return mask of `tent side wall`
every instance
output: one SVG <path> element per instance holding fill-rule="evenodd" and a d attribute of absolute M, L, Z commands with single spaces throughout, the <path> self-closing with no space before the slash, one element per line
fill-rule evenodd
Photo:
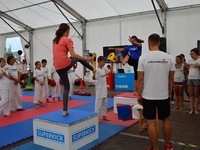
<path fill-rule="evenodd" d="M 171 55 L 175 57 L 177 55 L 181 54 L 181 53 L 185 54 L 186 58 L 186 60 L 190 59 L 190 50 L 195 47 L 197 47 L 197 40 L 200 40 L 200 25 L 199 27 L 200 19 L 200 8 L 192 8 L 194 9 L 189 9 L 173 11 L 169 11 L 167 14 L 167 47 L 168 51 Z"/>
<path fill-rule="evenodd" d="M 147 15 L 144 15 L 119 19 L 101 21 L 97 22 L 92 22 L 87 24 L 87 48 L 92 51 L 96 51 L 99 55 L 103 55 L 103 46 L 127 45 L 131 43 L 128 41 L 128 37 L 133 35 L 137 35 L 137 37 L 142 39 L 146 41 L 145 42 L 143 46 L 144 51 L 148 50 L 147 44 L 147 40 L 148 36 L 152 33 L 156 33 L 161 34 L 161 29 L 158 22 L 156 17 L 155 14 L 151 14 Z"/>

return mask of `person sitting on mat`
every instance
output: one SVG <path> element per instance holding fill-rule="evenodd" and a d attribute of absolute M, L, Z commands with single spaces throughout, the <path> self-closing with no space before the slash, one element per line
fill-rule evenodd
<path fill-rule="evenodd" d="M 138 37 L 134 35 L 135 36 L 130 37 L 129 35 L 129 41 L 130 41 L 132 45 L 122 48 L 109 48 L 109 50 L 122 51 L 126 51 L 128 52 L 128 56 L 127 54 L 124 59 L 122 56 L 122 53 L 121 56 L 118 52 L 118 54 L 116 54 L 120 59 L 121 62 L 124 66 L 128 61 L 128 63 L 131 67 L 132 65 L 134 70 L 135 75 L 134 73 L 135 80 L 134 85 L 134 92 L 132 92 L 136 95 L 137 88 L 136 84 L 137 86 L 137 74 L 138 62 L 140 55 L 141 57 L 142 49 L 142 44 L 140 43 L 144 43 L 144 41 L 140 39 L 136 38 Z"/>
<path fill-rule="evenodd" d="M 77 62 L 77 61 L 81 63 L 81 64 L 89 69 L 95 73 L 95 69 L 86 61 L 92 61 L 92 57 L 83 57 L 75 53 L 74 49 L 74 45 L 72 39 L 68 37 L 70 32 L 70 27 L 65 23 L 61 23 L 58 30 L 56 32 L 56 36 L 53 41 L 53 62 L 55 69 L 60 77 L 62 82 L 64 86 L 63 99 L 63 116 L 67 116 L 69 114 L 68 109 L 68 102 L 70 85 L 69 83 L 68 72 Z M 68 57 L 68 52 L 70 53 L 71 57 Z"/>
<path fill-rule="evenodd" d="M 111 67 L 110 70 L 105 67 L 104 67 L 106 59 L 105 57 L 101 56 L 99 56 L 97 60 L 98 62 L 98 66 L 96 70 L 95 83 L 95 91 L 96 95 L 95 106 L 95 112 L 99 114 L 99 116 L 103 116 L 103 120 L 109 121 L 109 120 L 106 115 L 107 115 L 108 100 L 107 99 L 107 87 L 106 76 L 108 73 L 113 71 L 113 63 L 111 63 Z"/>

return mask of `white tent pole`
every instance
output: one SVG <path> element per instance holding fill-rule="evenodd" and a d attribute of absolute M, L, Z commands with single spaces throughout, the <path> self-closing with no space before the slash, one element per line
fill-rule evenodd
<path fill-rule="evenodd" d="M 4 57 L 4 53 L 6 41 L 7 36 L 6 35 L 2 35 L 1 37 L 0 35 L 0 57 Z"/>
<path fill-rule="evenodd" d="M 166 37 L 166 24 L 167 26 L 166 22 L 167 18 L 166 14 L 168 13 L 166 13 L 168 9 L 168 7 L 164 0 L 156 0 L 156 1 L 158 4 L 161 10 L 162 25 L 162 31 L 163 29 L 162 36 L 162 37 Z"/>
<path fill-rule="evenodd" d="M 86 40 L 86 22 L 85 21 L 81 23 L 82 29 L 82 50 L 86 50 L 87 49 Z M 82 53 L 83 55 L 83 52 Z"/>
<path fill-rule="evenodd" d="M 29 44 L 30 42 L 29 49 L 29 53 L 30 63 L 30 67 L 31 73 L 34 69 L 34 65 L 33 58 L 33 35 L 32 31 L 29 31 Z"/>
<path fill-rule="evenodd" d="M 73 16 L 82 22 L 84 22 L 86 19 L 73 9 L 63 1 L 61 0 L 50 0 L 56 3 L 61 7 L 68 12 Z"/>

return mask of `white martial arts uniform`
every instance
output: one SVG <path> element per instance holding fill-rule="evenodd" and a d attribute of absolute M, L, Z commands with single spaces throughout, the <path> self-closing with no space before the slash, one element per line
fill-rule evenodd
<path fill-rule="evenodd" d="M 51 74 L 53 74 L 53 79 L 55 80 L 56 84 L 56 86 L 55 87 L 51 87 L 52 91 L 52 98 L 60 97 L 61 91 L 61 86 L 59 82 L 60 80 L 60 78 L 54 67 L 52 67 L 51 70 Z"/>
<path fill-rule="evenodd" d="M 10 80 L 9 96 L 9 101 L 11 106 L 10 106 L 13 111 L 16 109 L 22 109 L 22 92 L 21 87 L 19 82 L 17 85 L 15 85 L 15 81 L 14 80 Z M 7 66 L 8 68 L 8 73 L 15 78 L 18 79 L 18 76 L 20 72 L 19 71 L 19 66 L 17 64 L 11 65 L 13 66 L 9 65 Z"/>
<path fill-rule="evenodd" d="M 0 94 L 1 98 L 0 105 L 0 112 L 3 111 L 3 115 L 8 115 L 6 116 L 10 115 L 10 107 L 9 96 L 10 80 L 11 79 L 8 79 L 4 74 L 1 79 L 0 77 Z M 0 67 L 0 72 L 1 74 L 4 70 L 4 69 Z"/>
<path fill-rule="evenodd" d="M 69 83 L 70 85 L 69 93 L 69 97 L 71 97 L 73 94 L 73 69 L 71 68 L 68 72 Z"/>
<path fill-rule="evenodd" d="M 45 97 L 43 98 L 48 99 L 49 97 L 49 90 L 48 77 L 48 68 L 46 67 L 41 67 L 41 69 L 44 73 L 45 79 L 44 90 L 45 88 L 45 96 L 44 94 Z"/>
<path fill-rule="evenodd" d="M 96 69 L 96 73 L 95 90 L 96 94 L 95 107 L 95 112 L 99 114 L 100 115 L 101 115 L 105 116 L 107 113 L 107 107 L 108 103 L 107 96 L 107 87 L 106 76 L 108 72 L 109 74 L 110 70 L 104 67 L 102 69 L 98 68 Z"/>
<path fill-rule="evenodd" d="M 37 101 L 43 102 L 43 100 L 45 96 L 45 89 L 44 84 L 42 87 L 40 83 L 35 80 L 35 87 L 34 96 L 34 100 L 33 102 L 37 104 L 39 102 Z M 36 78 L 41 82 L 43 82 L 45 78 L 44 72 L 41 70 L 36 69 L 35 71 L 34 69 L 34 78 Z"/>

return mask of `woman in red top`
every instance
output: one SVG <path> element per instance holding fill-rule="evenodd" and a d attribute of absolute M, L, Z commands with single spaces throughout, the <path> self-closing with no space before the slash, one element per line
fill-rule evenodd
<path fill-rule="evenodd" d="M 74 49 L 73 42 L 70 37 L 69 39 L 68 37 L 70 32 L 70 28 L 69 27 L 66 23 L 61 23 L 63 24 L 60 24 L 59 28 L 56 32 L 56 36 L 53 41 L 53 62 L 55 69 L 60 77 L 62 81 L 64 86 L 63 99 L 63 116 L 65 116 L 69 114 L 68 111 L 68 102 L 69 92 L 70 86 L 68 76 L 68 71 L 75 63 L 79 62 L 84 66 L 91 70 L 92 71 L 94 71 L 93 67 L 86 61 L 89 61 L 93 59 L 90 57 L 86 58 L 79 55 L 75 53 Z M 71 57 L 68 57 L 68 52 L 70 53 Z"/>

